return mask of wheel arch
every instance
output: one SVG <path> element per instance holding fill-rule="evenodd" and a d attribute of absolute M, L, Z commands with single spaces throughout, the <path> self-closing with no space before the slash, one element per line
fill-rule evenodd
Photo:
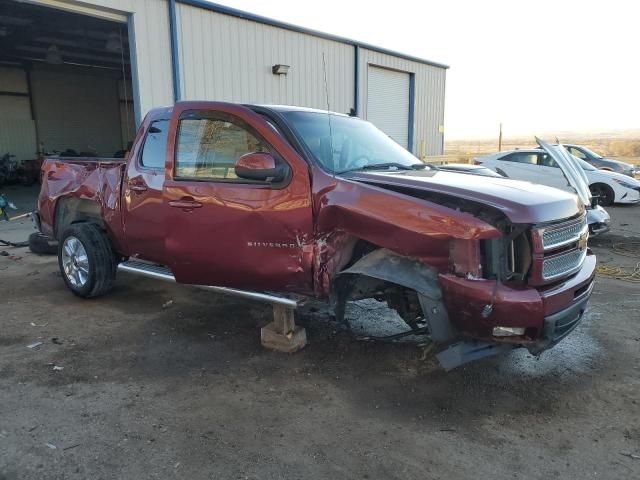
<path fill-rule="evenodd" d="M 54 237 L 59 241 L 65 229 L 70 225 L 75 223 L 86 222 L 95 224 L 106 231 L 104 220 L 102 218 L 101 206 L 96 202 L 91 200 L 74 197 L 64 197 L 59 199 L 56 203 L 53 228 L 54 230 Z"/>
<path fill-rule="evenodd" d="M 599 205 L 608 206 L 616 202 L 616 190 L 610 185 L 604 182 L 599 181 L 595 181 L 588 186 L 593 196 L 594 194 L 594 188 L 601 188 L 606 191 L 611 195 L 611 203 L 601 203 L 599 200 L 598 203 Z"/>
<path fill-rule="evenodd" d="M 452 339 L 457 335 L 457 331 L 450 322 L 443 298 L 439 282 L 438 271 L 411 257 L 403 256 L 384 248 L 378 248 L 364 255 L 349 266 L 335 275 L 331 282 L 330 297 L 330 304 L 338 321 L 344 321 L 346 303 L 351 295 L 357 291 L 364 298 L 368 298 L 366 293 L 374 293 L 377 286 L 384 282 L 407 288 L 417 293 L 424 316 L 433 340 L 444 343 Z"/>

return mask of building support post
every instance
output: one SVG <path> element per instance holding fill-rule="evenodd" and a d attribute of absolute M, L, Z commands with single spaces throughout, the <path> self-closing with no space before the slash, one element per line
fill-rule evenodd
<path fill-rule="evenodd" d="M 360 53 L 360 47 L 356 44 L 354 47 L 354 106 L 353 110 L 354 112 L 354 116 L 360 116 L 360 95 L 359 91 L 360 83 L 360 63 L 359 59 Z"/>
<path fill-rule="evenodd" d="M 168 0 L 170 36 L 171 42 L 171 53 L 174 101 L 176 102 L 181 99 L 181 91 L 179 54 L 177 26 L 176 0 Z"/>

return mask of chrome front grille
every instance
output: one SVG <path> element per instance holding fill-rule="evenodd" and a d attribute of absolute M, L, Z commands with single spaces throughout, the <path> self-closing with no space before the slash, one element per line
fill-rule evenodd
<path fill-rule="evenodd" d="M 542 263 L 542 274 L 543 280 L 547 281 L 561 276 L 565 276 L 575 272 L 581 267 L 587 252 L 586 248 L 582 249 L 577 249 L 558 255 L 544 259 Z"/>
<path fill-rule="evenodd" d="M 564 225 L 554 226 L 544 228 L 542 234 L 542 246 L 545 251 L 560 247 L 578 241 L 582 235 L 588 231 L 586 215 L 575 221 Z"/>

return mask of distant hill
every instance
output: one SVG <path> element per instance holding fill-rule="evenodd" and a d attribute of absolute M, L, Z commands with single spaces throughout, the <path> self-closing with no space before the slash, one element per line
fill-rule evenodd
<path fill-rule="evenodd" d="M 583 145 L 602 155 L 626 160 L 636 163 L 640 163 L 640 128 L 638 129 L 631 129 L 591 131 L 587 132 L 563 131 L 541 133 L 537 136 L 550 143 L 555 143 L 557 138 L 563 143 L 571 143 Z M 462 158 L 495 152 L 498 150 L 498 139 L 496 137 L 491 139 L 445 140 L 445 155 L 457 155 Z M 519 148 L 529 148 L 537 146 L 533 136 L 515 136 L 502 138 L 502 150 L 511 150 Z"/>

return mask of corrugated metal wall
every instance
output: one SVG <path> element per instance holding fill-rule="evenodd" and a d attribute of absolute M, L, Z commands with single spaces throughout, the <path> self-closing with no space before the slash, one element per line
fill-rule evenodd
<path fill-rule="evenodd" d="M 354 107 L 354 46 L 344 43 L 182 4 L 177 2 L 177 26 L 182 97 L 186 99 L 205 99 L 244 102 L 293 104 L 326 109 L 322 56 L 325 51 L 330 107 L 334 111 L 347 112 Z M 142 115 L 151 107 L 173 103 L 173 92 L 168 0 L 85 0 L 81 2 L 57 0 L 35 0 L 36 3 L 66 5 L 67 9 L 95 10 L 96 15 L 132 14 L 135 48 L 139 104 Z M 444 118 L 445 69 L 428 65 L 361 47 L 359 54 L 359 114 L 366 119 L 367 97 L 367 69 L 369 64 L 415 74 L 415 89 L 413 151 L 419 155 L 434 155 L 442 152 L 443 135 L 440 128 Z M 271 66 L 278 63 L 291 65 L 290 73 L 284 77 L 271 74 Z"/>
<path fill-rule="evenodd" d="M 368 69 L 369 65 L 389 68 L 415 74 L 415 83 L 413 153 L 419 156 L 430 155 L 438 155 L 442 153 L 443 137 L 440 127 L 444 122 L 444 105 L 446 69 L 440 68 L 361 48 L 359 56 L 360 70 L 360 83 L 359 92 L 360 116 L 367 119 L 367 111 Z"/>
<path fill-rule="evenodd" d="M 36 143 L 35 124 L 31 117 L 30 101 L 28 96 L 0 95 L 0 157 L 8 152 L 15 156 L 16 161 L 35 158 L 37 148 Z M 28 94 L 28 85 L 25 72 L 21 69 L 0 67 L 0 91 L 23 94 Z"/>
<path fill-rule="evenodd" d="M 89 69 L 51 68 L 51 67 L 34 68 L 31 75 L 32 81 L 32 92 L 39 139 L 46 151 L 73 149 L 79 152 L 93 152 L 101 156 L 110 156 L 122 147 L 122 133 L 120 129 L 120 117 L 117 79 L 100 73 L 95 73 Z"/>
<path fill-rule="evenodd" d="M 113 20 L 119 17 L 125 21 L 127 15 L 133 14 L 134 38 L 129 39 L 133 45 L 135 41 L 135 61 L 137 65 L 137 77 L 139 104 L 142 116 L 151 108 L 158 106 L 173 104 L 171 54 L 167 0 L 89 0 L 75 1 L 53 0 L 32 0 L 33 3 L 60 8 L 85 14 L 89 14 Z"/>
<path fill-rule="evenodd" d="M 346 44 L 311 36 L 178 3 L 178 37 L 183 99 L 204 99 L 237 102 L 287 104 L 319 108 L 326 108 L 322 55 L 325 54 L 327 79 L 330 106 L 332 110 L 346 113 L 353 107 L 354 89 L 354 47 Z M 276 64 L 285 64 L 291 67 L 287 75 L 274 75 L 270 69 Z"/>

